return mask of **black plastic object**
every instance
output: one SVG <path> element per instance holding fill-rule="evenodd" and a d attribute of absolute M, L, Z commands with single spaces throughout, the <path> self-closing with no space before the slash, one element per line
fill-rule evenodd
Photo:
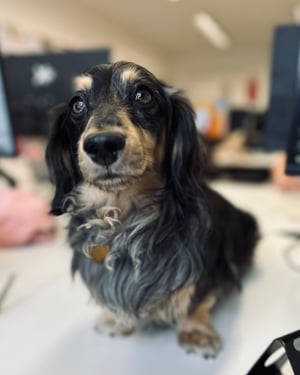
<path fill-rule="evenodd" d="M 261 356 L 252 368 L 246 375 L 282 375 L 281 369 L 286 362 L 288 360 L 295 375 L 300 375 L 300 330 L 289 334 L 275 339 L 271 344 Z M 269 358 L 280 348 L 284 348 L 284 352 L 274 361 L 269 364 L 267 363 Z"/>

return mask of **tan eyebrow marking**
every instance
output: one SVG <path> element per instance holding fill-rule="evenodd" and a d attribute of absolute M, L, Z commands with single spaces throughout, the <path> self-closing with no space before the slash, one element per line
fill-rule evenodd
<path fill-rule="evenodd" d="M 124 83 L 131 82 L 139 78 L 138 73 L 135 68 L 128 68 L 122 72 L 121 75 L 121 79 Z"/>
<path fill-rule="evenodd" d="M 73 87 L 74 91 L 89 90 L 91 89 L 93 81 L 92 77 L 89 75 L 82 75 L 75 77 L 73 80 Z"/>

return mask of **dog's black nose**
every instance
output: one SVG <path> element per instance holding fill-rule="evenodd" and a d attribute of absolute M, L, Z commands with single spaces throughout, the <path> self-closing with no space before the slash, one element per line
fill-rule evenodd
<path fill-rule="evenodd" d="M 110 133 L 104 133 L 100 134 L 91 136 L 85 140 L 84 145 L 84 150 L 94 162 L 104 166 L 108 166 L 115 162 L 118 158 L 121 152 L 125 146 L 125 138 L 122 134 Z"/>

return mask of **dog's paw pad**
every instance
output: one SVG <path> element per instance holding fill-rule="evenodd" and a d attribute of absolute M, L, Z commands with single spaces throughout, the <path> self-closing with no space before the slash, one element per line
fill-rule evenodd
<path fill-rule="evenodd" d="M 186 349 L 187 353 L 192 353 L 201 355 L 205 358 L 215 358 L 216 356 L 222 348 L 222 343 L 220 338 L 216 332 L 205 332 L 197 330 L 190 331 L 183 331 L 179 333 L 179 341 L 180 345 Z"/>

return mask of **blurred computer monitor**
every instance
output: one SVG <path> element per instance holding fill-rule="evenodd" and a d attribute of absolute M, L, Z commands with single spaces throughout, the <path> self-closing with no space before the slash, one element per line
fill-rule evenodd
<path fill-rule="evenodd" d="M 71 52 L 38 54 L 30 55 L 12 55 L 3 57 L 3 70 L 7 87 L 7 93 L 11 114 L 11 118 L 14 129 L 15 135 L 47 135 L 49 127 L 49 110 L 55 106 L 69 100 L 72 89 L 72 82 L 74 77 L 83 72 L 90 67 L 97 64 L 109 62 L 109 49 L 92 50 Z"/>
<path fill-rule="evenodd" d="M 297 74 L 295 78 L 295 101 L 297 104 L 293 106 L 292 113 L 291 123 L 290 125 L 286 148 L 287 156 L 286 170 L 286 174 L 291 175 L 300 175 L 300 64 L 298 69 Z"/>
<path fill-rule="evenodd" d="M 242 109 L 232 108 L 229 113 L 229 130 L 231 131 L 242 130 L 245 135 L 245 142 L 244 147 L 251 149 L 263 149 L 263 139 L 265 124 L 266 112 L 256 112 L 246 109 Z"/>
<path fill-rule="evenodd" d="M 286 173 L 293 175 L 300 175 L 300 25 L 283 25 L 276 27 L 274 32 L 271 71 L 270 97 L 265 136 L 265 145 L 268 150 L 273 151 L 286 151 L 288 158 L 287 157 Z"/>
<path fill-rule="evenodd" d="M 3 74 L 3 67 L 2 60 L 0 57 L 0 157 L 14 156 L 16 153 L 14 134 L 10 114 L 7 97 L 6 83 Z"/>
<path fill-rule="evenodd" d="M 275 28 L 273 38 L 273 43 L 272 50 L 269 103 L 268 113 L 266 121 L 266 128 L 264 136 L 264 142 L 267 150 L 271 151 L 275 151 L 279 150 L 284 151 L 287 147 L 290 130 L 293 123 L 300 120 L 296 110 L 300 104 L 297 89 L 297 82 L 299 79 L 299 71 L 300 67 L 299 63 L 300 41 L 300 25 L 283 25 Z"/>

